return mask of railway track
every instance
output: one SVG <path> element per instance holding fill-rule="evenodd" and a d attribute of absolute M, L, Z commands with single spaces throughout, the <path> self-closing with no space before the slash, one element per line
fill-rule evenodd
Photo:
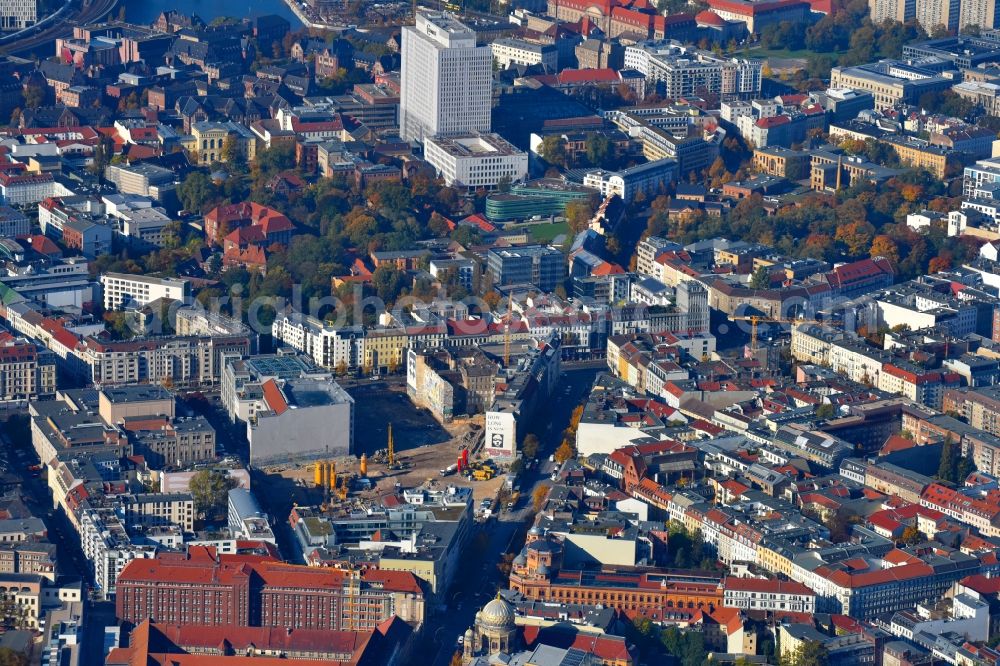
<path fill-rule="evenodd" d="M 52 43 L 58 38 L 71 35 L 73 26 L 92 23 L 106 17 L 115 7 L 119 0 L 71 0 L 53 15 L 34 26 L 8 37 L 7 41 L 0 42 L 0 54 L 15 54 L 33 51 L 48 43 Z"/>

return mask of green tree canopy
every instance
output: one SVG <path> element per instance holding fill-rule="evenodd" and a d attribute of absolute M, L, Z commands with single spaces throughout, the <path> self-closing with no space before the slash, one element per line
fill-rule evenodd
<path fill-rule="evenodd" d="M 205 515 L 217 515 L 224 511 L 228 498 L 228 492 L 238 485 L 237 481 L 223 470 L 209 469 L 211 470 L 200 470 L 193 475 L 189 484 L 189 490 L 193 498 L 196 511 Z"/>

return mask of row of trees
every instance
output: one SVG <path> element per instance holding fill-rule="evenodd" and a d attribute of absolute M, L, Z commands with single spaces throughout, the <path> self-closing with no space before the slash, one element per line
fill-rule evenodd
<path fill-rule="evenodd" d="M 963 456 L 960 445 L 956 444 L 949 434 L 943 442 L 938 470 L 936 476 L 940 480 L 955 483 L 962 483 L 975 469 L 975 465 L 970 456 Z"/>
<path fill-rule="evenodd" d="M 563 433 L 563 439 L 560 445 L 557 449 L 554 455 L 556 461 L 561 464 L 567 460 L 576 457 L 577 451 L 575 443 L 577 430 L 583 414 L 583 406 L 581 405 L 576 407 L 572 413 L 570 423 Z"/>
<path fill-rule="evenodd" d="M 658 663 L 660 655 L 668 655 L 680 666 L 700 666 L 710 662 L 704 634 L 700 631 L 692 629 L 685 630 L 674 626 L 664 628 L 646 618 L 637 618 L 626 629 L 626 639 L 637 647 L 644 660 L 650 663 Z M 820 642 L 815 640 L 802 641 L 795 649 L 786 651 L 784 655 L 774 661 L 774 643 L 767 637 L 761 639 L 760 644 L 763 648 L 760 653 L 768 659 L 767 663 L 776 663 L 780 666 L 828 666 L 830 662 L 829 650 Z M 736 666 L 750 666 L 750 659 L 739 657 L 735 662 Z"/>
<path fill-rule="evenodd" d="M 613 169 L 617 168 L 628 162 L 625 156 L 619 156 L 615 145 L 605 134 L 597 133 L 588 133 L 584 147 L 584 152 L 578 155 L 567 146 L 567 141 L 560 135 L 549 135 L 543 138 L 539 153 L 540 157 L 552 166 L 564 169 L 590 166 Z"/>
<path fill-rule="evenodd" d="M 673 626 L 664 628 L 647 618 L 637 618 L 626 631 L 626 637 L 650 663 L 656 663 L 656 656 L 665 654 L 673 657 L 680 666 L 702 666 L 708 662 L 708 651 L 705 644 L 704 636 L 700 631 L 679 629 Z"/>
<path fill-rule="evenodd" d="M 706 547 L 700 531 L 688 531 L 684 525 L 676 521 L 672 521 L 667 524 L 668 534 L 668 558 L 674 567 L 688 569 L 696 569 L 713 570 L 718 568 L 718 562 L 712 557 L 710 552 Z"/>

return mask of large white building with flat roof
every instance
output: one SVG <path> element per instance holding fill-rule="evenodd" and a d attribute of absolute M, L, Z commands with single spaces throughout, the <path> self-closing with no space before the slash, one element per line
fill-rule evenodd
<path fill-rule="evenodd" d="M 507 69 L 514 65 L 522 65 L 526 66 L 541 65 L 554 73 L 558 67 L 558 50 L 556 46 L 551 44 L 538 44 L 519 39 L 509 38 L 502 38 L 491 43 L 490 47 L 494 61 L 500 69 Z"/>
<path fill-rule="evenodd" d="M 404 26 L 402 34 L 400 117 L 400 135 L 406 141 L 422 141 L 431 136 L 489 131 L 491 122 L 493 57 L 489 46 L 477 46 L 475 32 L 447 13 L 428 11 L 417 12 L 415 26 Z"/>
<path fill-rule="evenodd" d="M 164 298 L 186 302 L 190 293 L 188 280 L 169 278 L 158 278 L 141 275 L 114 273 L 109 272 L 101 276 L 104 294 L 104 310 L 117 310 L 128 304 L 145 305 L 157 299 Z"/>
<path fill-rule="evenodd" d="M 337 458 L 354 454 L 354 400 L 342 387 L 331 379 L 300 378 L 285 380 L 268 379 L 262 385 L 262 406 L 247 423 L 251 467 L 257 467 L 299 461 Z"/>
<path fill-rule="evenodd" d="M 528 155 L 496 134 L 467 133 L 453 136 L 436 136 L 425 140 L 425 158 L 437 171 L 448 186 L 493 189 L 506 177 L 511 183 L 523 180 L 528 172 Z"/>

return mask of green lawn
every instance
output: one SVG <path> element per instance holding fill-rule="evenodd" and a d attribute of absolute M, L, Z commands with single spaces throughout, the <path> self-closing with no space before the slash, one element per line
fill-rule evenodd
<path fill-rule="evenodd" d="M 784 58 L 806 58 L 814 52 L 804 49 L 795 50 L 785 49 L 768 49 L 761 47 L 756 47 L 746 51 L 747 56 L 761 58 L 769 57 Z M 733 55 L 743 55 L 744 51 L 738 51 Z"/>
<path fill-rule="evenodd" d="M 534 242 L 544 244 L 551 243 L 554 238 L 561 234 L 570 234 L 568 223 L 564 221 L 559 222 L 536 224 L 507 225 L 504 229 L 521 230 L 527 230 L 530 234 Z"/>
<path fill-rule="evenodd" d="M 827 55 L 832 57 L 836 61 L 838 57 L 846 53 L 848 51 L 838 51 L 818 53 L 807 49 L 769 49 L 759 46 L 746 50 L 740 49 L 730 53 L 731 56 L 742 57 L 771 58 L 799 58 L 806 59 L 811 55 Z"/>

